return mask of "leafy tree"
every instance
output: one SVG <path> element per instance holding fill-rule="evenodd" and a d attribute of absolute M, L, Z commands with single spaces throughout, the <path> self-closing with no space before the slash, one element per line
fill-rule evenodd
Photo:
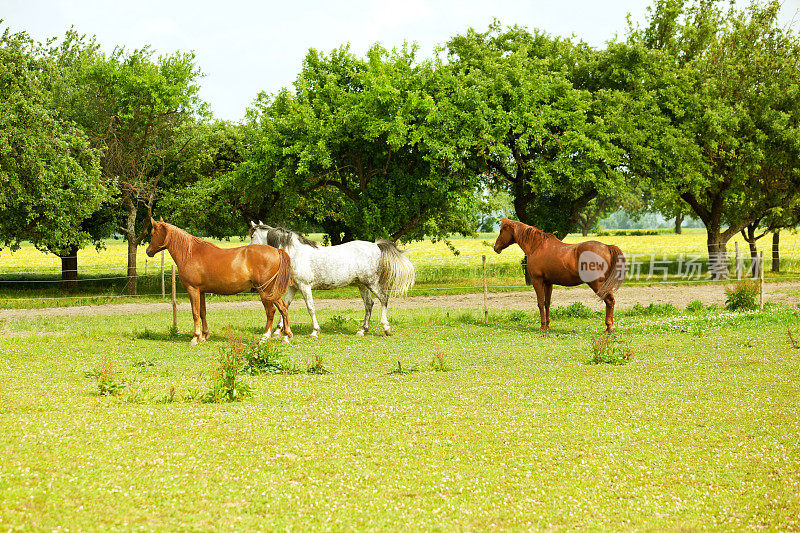
<path fill-rule="evenodd" d="M 236 174 L 236 185 L 243 193 L 243 201 L 265 221 L 320 224 L 334 244 L 355 238 L 421 239 L 425 236 L 442 237 L 452 232 L 470 233 L 474 178 L 441 154 L 449 147 L 437 122 L 439 109 L 433 95 L 438 81 L 432 63 L 416 61 L 414 47 L 389 53 L 376 44 L 363 60 L 353 55 L 346 46 L 325 55 L 310 49 L 293 91 L 283 90 L 274 96 L 260 95 L 250 115 L 254 140 Z"/>
<path fill-rule="evenodd" d="M 484 34 L 471 30 L 447 42 L 449 65 L 445 72 L 452 81 L 451 130 L 460 132 L 453 141 L 455 154 L 464 157 L 468 168 L 484 177 L 490 187 L 503 187 L 513 196 L 516 215 L 522 221 L 563 236 L 577 226 L 581 214 L 596 197 L 610 198 L 627 188 L 634 177 L 625 171 L 624 152 L 619 141 L 629 122 L 623 109 L 630 102 L 620 91 L 599 89 L 596 71 L 603 59 L 584 44 L 553 38 L 536 30 L 533 34 L 518 26 L 503 30 L 496 22 Z"/>
<path fill-rule="evenodd" d="M 162 182 L 163 195 L 157 203 L 157 211 L 171 222 L 195 234 L 223 238 L 246 232 L 249 219 L 258 218 L 258 214 L 247 210 L 241 199 L 242 195 L 233 182 L 232 173 L 242 160 L 246 145 L 246 126 L 222 121 L 209 122 L 191 122 L 184 125 L 174 142 L 176 153 L 171 157 Z"/>
<path fill-rule="evenodd" d="M 661 86 L 651 85 L 662 114 L 658 125 L 663 133 L 658 136 L 679 141 L 646 146 L 656 155 L 638 169 L 657 179 L 661 190 L 682 200 L 706 226 L 708 248 L 713 275 L 720 278 L 728 273 L 723 259 L 728 240 L 774 208 L 791 203 L 798 192 L 799 120 L 798 55 L 800 48 L 795 33 L 779 27 L 777 22 L 778 2 L 754 2 L 745 10 L 729 9 L 726 13 L 717 0 L 657 0 L 651 10 L 647 27 L 631 31 L 631 41 L 661 51 L 668 68 L 662 69 Z M 681 144 L 692 149 L 679 151 L 674 148 Z"/>
<path fill-rule="evenodd" d="M 128 243 L 128 290 L 132 295 L 137 293 L 136 250 L 147 234 L 150 215 L 171 157 L 180 152 L 174 144 L 182 126 L 204 112 L 205 108 L 197 96 L 200 73 L 192 54 L 178 53 L 154 58 L 150 47 L 129 51 L 119 47 L 107 55 L 101 54 L 83 70 L 77 89 L 63 98 L 63 112 L 81 126 L 95 147 L 102 150 L 101 165 L 103 176 L 118 183 L 115 212 L 117 227 Z"/>
<path fill-rule="evenodd" d="M 30 241 L 40 250 L 54 253 L 62 258 L 62 277 L 65 288 L 73 288 L 77 282 L 77 250 L 89 243 L 99 244 L 98 227 L 103 224 L 98 212 L 109 196 L 110 189 L 106 180 L 101 179 L 98 152 L 91 147 L 87 138 L 74 123 L 63 119 L 53 105 L 55 88 L 65 86 L 66 67 L 56 62 L 48 50 L 33 41 L 24 33 L 12 34 L 7 28 L 0 38 L 0 244 L 17 250 L 23 240 Z M 68 36 L 63 45 L 64 49 L 79 55 L 87 50 L 75 39 Z"/>

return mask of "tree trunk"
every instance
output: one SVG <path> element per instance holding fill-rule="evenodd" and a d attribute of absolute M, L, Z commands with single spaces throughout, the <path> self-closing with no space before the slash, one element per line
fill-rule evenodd
<path fill-rule="evenodd" d="M 682 223 L 684 219 L 684 217 L 683 213 L 679 213 L 675 218 L 675 234 L 681 234 L 682 232 Z"/>
<path fill-rule="evenodd" d="M 726 251 L 726 241 L 724 241 L 721 233 L 719 227 L 708 226 L 707 231 L 707 246 L 709 257 L 709 272 L 711 279 L 717 280 L 729 278 L 729 268 Z"/>
<path fill-rule="evenodd" d="M 772 272 L 776 273 L 780 273 L 780 267 L 779 244 L 779 231 L 773 231 L 772 254 Z"/>
<path fill-rule="evenodd" d="M 77 282 L 78 278 L 77 267 L 77 257 L 78 247 L 76 246 L 69 250 L 68 254 L 64 256 L 60 256 L 62 268 L 62 278 L 61 289 L 67 291 L 72 291 L 76 289 L 78 285 Z"/>
<path fill-rule="evenodd" d="M 136 255 L 138 243 L 136 232 L 136 225 L 137 207 L 135 203 L 129 200 L 126 204 L 128 211 L 125 230 L 125 235 L 128 246 L 127 269 L 127 294 L 132 295 L 136 295 L 138 282 L 137 275 Z"/>

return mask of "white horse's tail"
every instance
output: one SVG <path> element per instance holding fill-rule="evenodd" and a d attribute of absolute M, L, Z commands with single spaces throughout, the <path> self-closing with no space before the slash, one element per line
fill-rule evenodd
<path fill-rule="evenodd" d="M 384 291 L 392 291 L 393 295 L 405 295 L 413 286 L 415 282 L 415 268 L 411 262 L 397 246 L 394 242 L 388 240 L 380 239 L 376 242 L 381 252 L 379 266 L 379 281 L 380 285 Z"/>

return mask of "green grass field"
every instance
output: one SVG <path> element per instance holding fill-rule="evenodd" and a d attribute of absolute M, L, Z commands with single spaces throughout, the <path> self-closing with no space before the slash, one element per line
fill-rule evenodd
<path fill-rule="evenodd" d="M 393 310 L 393 337 L 354 337 L 360 311 L 319 311 L 324 333 L 318 342 L 307 338 L 309 325 L 297 325 L 296 339 L 284 352 L 302 369 L 318 355 L 332 374 L 246 376 L 254 397 L 230 404 L 203 404 L 182 399 L 190 389 L 206 389 L 214 360 L 228 345 L 222 328 L 250 336 L 263 328 L 263 311 L 217 312 L 212 318 L 215 335 L 203 346 L 188 348 L 190 316 L 180 315 L 178 338 L 169 337 L 170 314 L 6 319 L 0 325 L 0 435 L 0 530 L 375 530 L 512 530 L 545 529 L 614 530 L 798 530 L 800 502 L 800 350 L 792 347 L 786 328 L 800 341 L 800 308 L 771 306 L 764 313 L 731 313 L 712 308 L 693 313 L 658 308 L 620 313 L 616 339 L 634 354 L 626 365 L 590 364 L 592 336 L 602 329 L 600 316 L 577 318 L 563 309 L 554 313 L 551 334 L 538 334 L 538 315 L 518 311 L 493 314 L 487 328 L 476 310 Z M 96 380 L 87 376 L 106 357 L 125 386 L 118 397 L 100 397 Z M 429 368 L 437 350 L 453 370 L 440 373 Z M 419 370 L 403 375 L 388 374 L 398 363 Z M 173 386 L 175 403 L 160 403 Z"/>
<path fill-rule="evenodd" d="M 123 296 L 126 291 L 126 244 L 120 240 L 108 240 L 101 252 L 89 247 L 78 253 L 80 283 L 77 291 L 65 293 L 60 290 L 60 260 L 56 256 L 37 251 L 31 246 L 25 246 L 13 253 L 6 249 L 0 251 L 0 308 L 37 307 L 107 303 L 132 300 Z M 523 289 L 524 283 L 520 263 L 523 254 L 515 244 L 498 256 L 491 249 L 497 234 L 481 234 L 476 238 L 451 240 L 452 246 L 460 253 L 456 257 L 445 243 L 416 242 L 404 245 L 417 270 L 417 283 L 412 295 L 444 294 L 470 292 L 482 289 L 482 255 L 487 255 L 487 277 L 490 290 L 497 291 Z M 639 263 L 635 270 L 640 274 L 629 279 L 628 283 L 644 282 L 650 273 L 650 262 L 655 258 L 657 269 L 667 264 L 669 281 L 680 281 L 678 266 L 680 260 L 697 260 L 706 273 L 705 231 L 689 228 L 681 236 L 669 233 L 640 236 L 608 236 L 596 237 L 604 242 L 621 246 L 630 263 Z M 771 273 L 771 241 L 764 239 L 758 241 L 760 250 L 765 251 L 767 280 L 800 277 L 800 235 L 784 232 L 781 238 L 781 274 Z M 140 246 L 138 260 L 140 300 L 160 300 L 161 287 L 160 272 L 160 258 L 146 258 L 145 247 Z M 358 297 L 356 288 L 350 287 L 319 293 L 325 297 Z M 740 236 L 729 243 L 728 251 L 732 258 L 737 241 L 744 256 L 746 247 Z M 244 243 L 238 239 L 216 242 L 221 246 L 239 246 Z M 169 271 L 172 263 L 168 253 L 165 262 L 167 271 L 166 292 L 169 293 Z M 577 235 L 570 235 L 565 242 L 577 242 L 585 239 Z M 660 281 L 660 270 L 655 270 L 656 281 Z M 322 235 L 312 235 L 318 241 Z"/>

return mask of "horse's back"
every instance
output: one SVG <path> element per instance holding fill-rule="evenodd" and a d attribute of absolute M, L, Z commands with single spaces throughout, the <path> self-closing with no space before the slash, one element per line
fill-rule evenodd
<path fill-rule="evenodd" d="M 380 250 L 376 244 L 366 241 L 353 241 L 334 246 L 314 248 L 295 255 L 296 260 L 293 266 L 295 280 L 309 284 L 314 288 L 336 288 L 358 281 L 368 283 L 373 277 L 377 279 L 380 256 Z"/>

